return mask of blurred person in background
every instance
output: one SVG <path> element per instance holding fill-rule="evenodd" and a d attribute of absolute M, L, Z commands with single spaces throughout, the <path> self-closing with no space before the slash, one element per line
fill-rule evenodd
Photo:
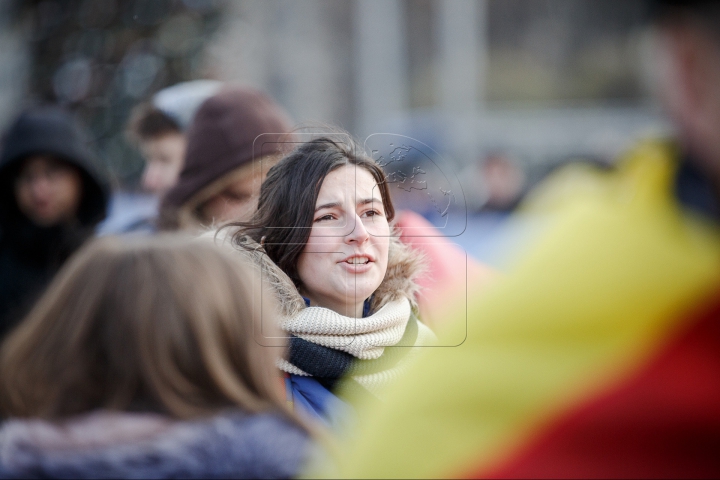
<path fill-rule="evenodd" d="M 196 230 L 230 221 L 248 220 L 256 209 L 260 186 L 267 172 L 279 158 L 278 151 L 291 128 L 291 122 L 286 112 L 266 94 L 254 89 L 242 87 L 226 87 L 203 103 L 199 108 L 187 133 L 188 144 L 184 164 L 177 183 L 163 198 L 160 209 L 162 227 L 168 229 L 181 229 Z"/>
<path fill-rule="evenodd" d="M 221 82 L 209 80 L 198 80 L 176 84 L 157 92 L 150 101 L 137 106 L 131 116 L 127 129 L 127 137 L 141 152 L 145 162 L 140 184 L 145 194 L 123 191 L 115 192 L 110 202 L 108 219 L 99 226 L 99 234 L 140 233 L 151 233 L 157 230 L 158 204 L 159 198 L 175 185 L 184 162 L 187 144 L 186 132 L 196 111 L 205 100 L 215 94 L 222 86 Z"/>
<path fill-rule="evenodd" d="M 477 165 L 482 183 L 481 190 L 484 190 L 485 202 L 481 208 L 496 211 L 508 211 L 513 209 L 519 202 L 526 189 L 526 176 L 523 170 L 511 156 L 503 152 L 491 152 Z"/>
<path fill-rule="evenodd" d="M 0 426 L 0 476 L 7 478 L 288 478 L 296 476 L 309 447 L 308 428 L 287 409 L 274 362 L 282 349 L 261 346 L 253 336 L 262 311 L 275 312 L 271 297 L 254 298 L 252 268 L 232 252 L 223 251 L 206 241 L 159 235 L 154 237 L 108 237 L 97 240 L 69 262 L 21 326 L 6 339 L 0 354 L 0 414 L 5 420 Z M 273 335 L 274 325 L 268 321 L 264 332 Z"/>
<path fill-rule="evenodd" d="M 621 157 L 616 169 L 593 172 L 586 189 L 575 189 L 543 206 L 529 205 L 525 210 L 547 215 L 548 222 L 511 273 L 469 306 L 467 318 L 459 307 L 456 320 L 440 337 L 459 333 L 467 339 L 457 348 L 424 349 L 416 363 L 387 392 L 385 404 L 368 406 L 359 419 L 357 437 L 344 448 L 338 471 L 327 470 L 325 475 L 347 477 L 463 477 L 504 478 L 717 477 L 720 473 L 720 301 L 720 234 L 718 230 L 720 167 L 720 3 L 712 1 L 655 0 L 652 4 L 656 29 L 660 94 L 678 130 L 678 140 L 646 140 Z"/>
<path fill-rule="evenodd" d="M 272 285 L 283 311 L 281 327 L 291 339 L 288 359 L 280 364 L 286 375 L 287 398 L 298 411 L 336 428 L 343 428 L 353 418 L 342 398 L 347 394 L 380 399 L 384 390 L 397 377 L 416 346 L 430 344 L 435 336 L 417 317 L 416 280 L 422 269 L 421 255 L 401 243 L 391 228 L 394 212 L 384 173 L 374 160 L 359 153 L 360 149 L 344 136 L 341 142 L 325 136 L 301 144 L 272 168 L 262 186 L 257 212 L 249 221 L 232 224 L 233 244 L 260 266 Z"/>
<path fill-rule="evenodd" d="M 67 258 L 93 234 L 96 224 L 105 217 L 108 194 L 107 179 L 97 167 L 95 156 L 89 146 L 87 133 L 70 114 L 58 108 L 47 107 L 25 111 L 6 132 L 0 156 L 0 339 L 23 317 Z"/>
<path fill-rule="evenodd" d="M 199 80 L 177 84 L 162 90 L 155 94 L 150 102 L 137 107 L 130 121 L 128 134 L 141 151 L 145 161 L 141 182 L 143 189 L 153 194 L 161 196 L 174 186 L 182 169 L 187 145 L 186 132 L 199 106 L 210 97 L 217 93 L 222 85 L 221 81 Z"/>

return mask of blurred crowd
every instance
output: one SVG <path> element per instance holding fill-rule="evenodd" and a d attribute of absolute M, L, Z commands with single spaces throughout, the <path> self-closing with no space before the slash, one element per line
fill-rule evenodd
<path fill-rule="evenodd" d="M 101 29 L 111 7 L 129 15 L 159 15 L 158 11 L 135 12 L 114 2 L 83 3 L 82 21 L 92 32 L 69 36 L 89 47 L 87 55 L 59 66 L 53 78 L 56 102 L 28 107 L 12 120 L 0 143 L 0 478 L 147 478 L 714 477 L 720 474 L 720 230 L 720 5 L 710 0 L 647 0 L 649 29 L 654 32 L 658 97 L 676 128 L 675 136 L 641 138 L 617 159 L 580 158 L 530 169 L 505 149 L 488 149 L 457 176 L 425 143 L 389 134 L 359 143 L 338 126 L 298 126 L 282 104 L 260 89 L 210 79 L 179 81 L 126 32 Z M 82 101 L 102 118 L 104 92 L 125 97 L 121 150 L 142 156 L 141 193 L 120 188 L 107 170 L 91 131 L 112 126 L 85 125 L 66 105 Z M 195 47 L 182 39 L 211 21 L 215 11 L 205 1 L 175 3 L 173 19 L 156 27 L 169 56 L 190 61 Z M 135 45 L 118 65 L 126 73 L 124 86 L 76 82 L 121 40 Z M 500 219 L 506 264 L 475 256 L 472 217 Z M 51 40 L 58 26 L 51 1 L 40 4 L 39 42 Z"/>

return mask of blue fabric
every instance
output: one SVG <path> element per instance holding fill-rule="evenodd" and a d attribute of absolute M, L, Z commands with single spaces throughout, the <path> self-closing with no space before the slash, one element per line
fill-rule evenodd
<path fill-rule="evenodd" d="M 293 407 L 297 412 L 334 430 L 339 430 L 347 423 L 351 414 L 351 407 L 318 382 L 315 378 L 290 374 L 285 378 L 287 399 L 293 403 Z"/>
<path fill-rule="evenodd" d="M 371 303 L 374 296 L 374 293 L 373 295 L 364 301 L 362 317 L 365 318 L 369 316 L 370 314 Z"/>
<path fill-rule="evenodd" d="M 291 335 L 289 342 L 289 346 L 288 361 L 310 376 L 322 379 L 321 383 L 327 388 L 333 390 L 335 382 L 347 372 L 356 359 L 351 354 L 338 350 L 316 344 L 295 336 Z"/>
<path fill-rule="evenodd" d="M 339 431 L 352 419 L 352 408 L 335 395 L 315 377 L 301 376 L 292 374 L 286 377 L 286 391 L 287 399 L 297 411 L 322 424 L 334 430 Z M 290 352 L 289 359 L 291 363 L 307 373 L 323 372 L 323 380 L 332 388 L 332 383 L 327 383 L 328 380 L 338 380 L 348 368 L 353 359 L 349 354 L 311 343 L 296 337 L 292 337 L 290 343 Z M 373 295 L 364 301 L 363 308 L 363 317 L 368 317 L 370 311 Z M 311 306 L 310 298 L 303 297 L 307 307 Z M 326 363 L 332 362 L 333 366 Z"/>

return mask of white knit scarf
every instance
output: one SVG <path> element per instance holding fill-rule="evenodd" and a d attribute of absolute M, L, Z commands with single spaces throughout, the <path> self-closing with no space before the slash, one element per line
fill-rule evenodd
<path fill-rule="evenodd" d="M 346 317 L 324 307 L 307 307 L 293 317 L 282 321 L 280 325 L 284 331 L 315 344 L 348 353 L 360 360 L 376 360 L 382 356 L 386 347 L 396 346 L 403 336 L 412 312 L 409 300 L 404 297 L 387 303 L 372 315 L 362 318 Z M 364 375 L 354 375 L 350 372 L 351 377 L 377 396 L 385 384 L 397 377 L 403 364 L 398 364 L 387 370 Z M 434 337 L 431 330 L 418 321 L 418 338 L 413 346 L 429 345 Z M 285 372 L 303 376 L 310 376 L 306 372 L 282 358 L 277 365 Z"/>
<path fill-rule="evenodd" d="M 377 359 L 383 354 L 384 347 L 396 345 L 402 337 L 411 313 L 410 303 L 407 299 L 403 298 L 388 303 L 372 315 L 362 318 L 346 317 L 326 308 L 318 307 L 308 307 L 292 318 L 281 322 L 281 328 L 287 332 L 313 343 L 346 352 L 360 359 Z"/>

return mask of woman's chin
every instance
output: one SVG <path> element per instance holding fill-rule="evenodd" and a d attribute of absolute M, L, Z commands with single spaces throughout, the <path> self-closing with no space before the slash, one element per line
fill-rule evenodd
<path fill-rule="evenodd" d="M 357 282 L 355 286 L 355 290 L 353 295 L 357 300 L 358 303 L 363 301 L 371 296 L 379 286 L 381 279 L 377 281 L 367 282 Z"/>

